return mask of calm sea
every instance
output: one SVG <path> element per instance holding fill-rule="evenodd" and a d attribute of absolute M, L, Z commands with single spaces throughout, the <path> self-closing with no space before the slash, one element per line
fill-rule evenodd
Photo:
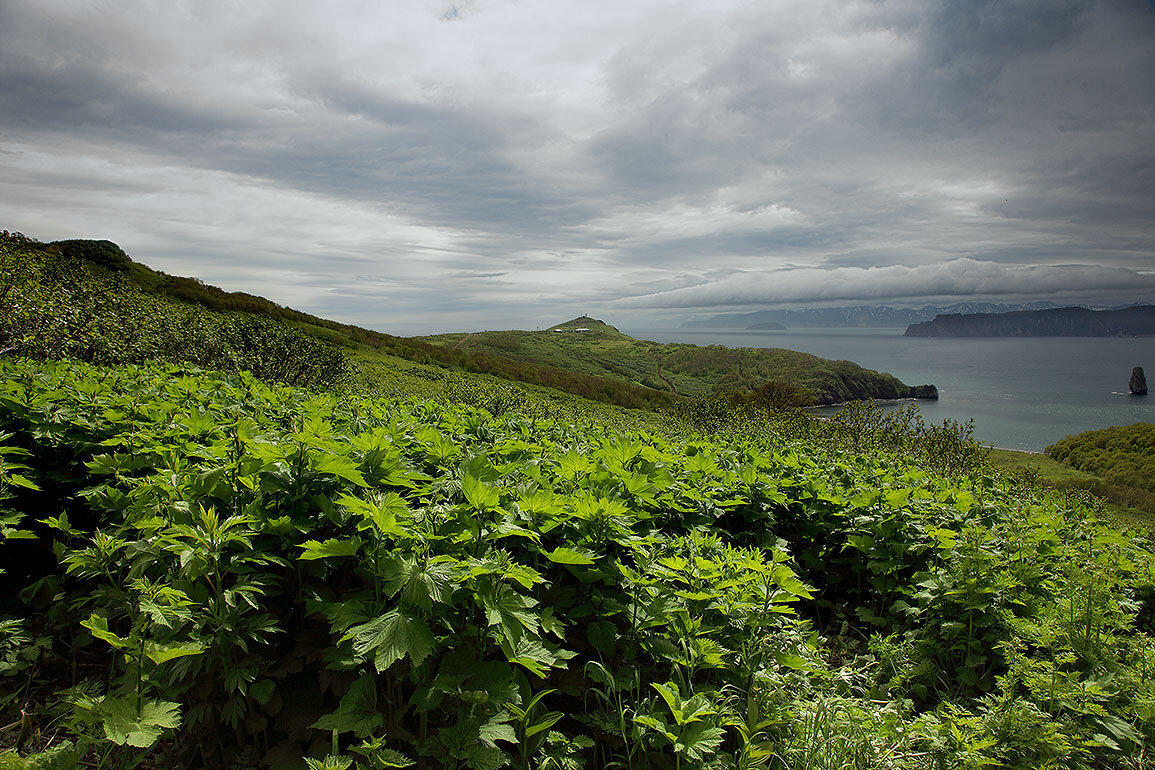
<path fill-rule="evenodd" d="M 1069 434 L 1116 425 L 1155 421 L 1155 396 L 1130 397 L 1128 383 L 1133 366 L 1144 366 L 1150 386 L 1155 386 L 1155 338 L 906 338 L 902 329 L 803 329 L 783 331 L 667 330 L 622 330 L 640 339 L 733 347 L 787 348 L 828 358 L 851 360 L 867 368 L 888 372 L 908 384 L 935 384 L 941 396 L 938 402 L 917 402 L 926 421 L 940 422 L 947 418 L 961 422 L 973 418 L 976 438 L 998 447 L 1038 451 Z"/>

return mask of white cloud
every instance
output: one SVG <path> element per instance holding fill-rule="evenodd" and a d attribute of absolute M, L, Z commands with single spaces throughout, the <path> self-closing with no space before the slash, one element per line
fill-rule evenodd
<path fill-rule="evenodd" d="M 38 0 L 0 4 L 0 226 L 44 238 L 106 236 L 149 264 L 386 330 L 524 318 L 523 326 L 557 310 L 645 294 L 607 307 L 748 301 L 763 297 L 863 300 L 929 291 L 1021 293 L 1023 299 L 1077 291 L 1079 274 L 1111 291 L 1151 292 L 1138 272 L 1154 262 L 1154 125 L 1155 12 L 1149 5 L 1048 0 L 932 4 L 916 0 L 821 0 L 752 4 L 739 0 L 659 0 L 528 3 L 519 0 L 200 2 Z M 951 273 L 966 258 L 997 268 L 986 283 Z"/>
<path fill-rule="evenodd" d="M 626 308 L 696 308 L 726 306 L 820 303 L 835 301 L 907 301 L 920 298 L 947 298 L 1028 296 L 1044 298 L 1107 295 L 1115 293 L 1155 292 L 1155 273 L 1141 273 L 1128 269 L 1086 265 L 1007 266 L 992 262 L 963 258 L 936 265 L 871 267 L 805 268 L 758 272 L 745 271 L 693 286 L 621 299 L 618 304 Z"/>

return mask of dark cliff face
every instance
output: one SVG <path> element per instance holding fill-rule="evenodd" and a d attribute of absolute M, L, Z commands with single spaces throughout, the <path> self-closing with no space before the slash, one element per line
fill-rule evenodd
<path fill-rule="evenodd" d="M 1155 306 L 1145 305 L 1125 309 L 1097 311 L 1075 307 L 993 314 L 962 314 L 940 315 L 931 321 L 913 324 L 906 329 L 905 336 L 940 337 L 981 337 L 1076 336 L 1085 337 L 1108 336 L 1136 336 L 1155 335 Z"/>

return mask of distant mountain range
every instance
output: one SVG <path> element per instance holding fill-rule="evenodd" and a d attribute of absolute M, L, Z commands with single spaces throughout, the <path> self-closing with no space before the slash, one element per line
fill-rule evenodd
<path fill-rule="evenodd" d="M 863 306 L 790 310 L 766 310 L 748 313 L 716 315 L 705 319 L 689 321 L 682 324 L 682 328 L 759 329 L 777 328 L 768 324 L 780 324 L 786 328 L 844 327 L 849 328 L 899 328 L 934 319 L 936 315 L 951 314 L 997 313 L 1053 309 L 1061 306 L 1049 300 L 1023 304 L 1001 304 L 978 302 L 966 302 L 943 306 L 926 305 L 920 308 L 899 308 L 888 306 Z"/>
<path fill-rule="evenodd" d="M 1119 337 L 1155 335 L 1155 305 L 1141 305 L 1121 309 L 1105 310 L 1093 310 L 1082 307 L 1065 307 L 1035 311 L 965 314 L 940 314 L 932 320 L 909 325 L 904 336 L 937 337 Z"/>

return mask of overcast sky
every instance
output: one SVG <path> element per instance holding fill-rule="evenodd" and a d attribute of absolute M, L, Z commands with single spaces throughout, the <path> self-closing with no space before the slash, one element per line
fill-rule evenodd
<path fill-rule="evenodd" d="M 942 303 L 962 300 L 1155 301 L 1155 5 L 1147 0 L 690 0 L 465 0 L 461 2 L 233 0 L 0 0 L 0 226 L 42 239 L 108 238 L 151 267 L 258 294 L 321 315 L 397 333 L 543 326 L 585 312 L 629 329 L 718 312 L 825 305 Z"/>

